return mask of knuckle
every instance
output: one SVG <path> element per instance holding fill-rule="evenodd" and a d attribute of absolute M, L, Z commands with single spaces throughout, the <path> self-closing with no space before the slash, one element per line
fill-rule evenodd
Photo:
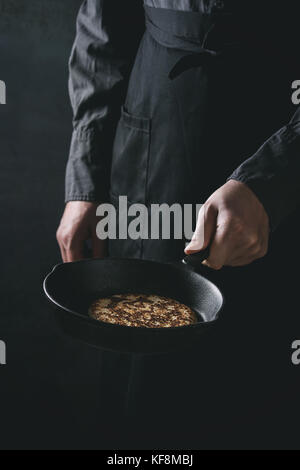
<path fill-rule="evenodd" d="M 208 199 L 204 204 L 203 206 L 203 210 L 206 214 L 212 210 L 213 208 L 212 202 Z"/>
<path fill-rule="evenodd" d="M 257 232 L 249 227 L 245 222 L 239 218 L 232 218 L 228 226 L 228 231 L 230 231 L 232 237 L 248 249 L 250 249 L 254 253 L 258 252 L 261 248 L 260 238 Z"/>
<path fill-rule="evenodd" d="M 215 210 L 214 205 L 212 200 L 208 199 L 204 204 L 201 209 L 202 216 L 203 220 L 206 220 L 210 218 L 214 214 Z"/>
<path fill-rule="evenodd" d="M 262 251 L 263 255 L 262 253 L 262 256 L 266 256 L 268 253 L 268 247 L 264 247 Z"/>
<path fill-rule="evenodd" d="M 248 246 L 248 250 L 251 255 L 255 258 L 258 258 L 261 252 L 262 248 L 261 244 L 259 240 L 255 241 L 254 237 L 249 243 Z"/>
<path fill-rule="evenodd" d="M 66 232 L 65 232 L 61 234 L 60 239 L 61 242 L 65 249 L 70 249 L 72 244 L 72 238 L 70 234 Z"/>
<path fill-rule="evenodd" d="M 248 233 L 245 238 L 246 240 L 246 242 L 250 249 L 251 247 L 253 251 L 256 252 L 260 249 L 259 243 L 259 239 L 257 235 L 258 234 L 252 233 Z"/>
<path fill-rule="evenodd" d="M 212 269 L 215 269 L 213 270 L 218 271 L 222 269 L 222 266 L 218 264 L 214 264 L 212 267 Z"/>
<path fill-rule="evenodd" d="M 62 235 L 60 227 L 56 232 L 56 238 L 58 242 L 61 242 L 62 238 Z"/>
<path fill-rule="evenodd" d="M 259 241 L 258 242 L 258 243 L 249 250 L 249 254 L 250 254 L 253 260 L 253 261 L 263 257 L 267 255 L 268 250 L 266 246 Z"/>
<path fill-rule="evenodd" d="M 239 220 L 238 221 L 234 221 L 231 227 L 231 231 L 232 231 L 234 237 L 240 241 L 244 245 L 255 250 L 256 249 L 259 242 L 259 238 L 257 234 L 257 233 L 252 230 L 249 230 L 249 226 L 248 228 L 245 223 Z"/>
<path fill-rule="evenodd" d="M 242 221 L 238 218 L 232 218 L 230 221 L 229 225 L 228 223 L 228 229 L 233 235 L 233 236 L 241 238 L 242 237 L 244 237 L 247 230 L 246 229 L 244 222 Z"/>
<path fill-rule="evenodd" d="M 266 256 L 268 252 L 268 248 L 266 246 L 262 246 L 259 253 L 259 256 L 262 257 Z"/>
<path fill-rule="evenodd" d="M 208 260 L 207 263 L 208 266 L 212 269 L 218 271 L 222 268 L 222 265 L 216 261 L 212 260 Z"/>

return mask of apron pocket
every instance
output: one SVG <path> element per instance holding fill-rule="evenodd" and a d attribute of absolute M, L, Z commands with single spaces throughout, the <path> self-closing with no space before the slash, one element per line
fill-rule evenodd
<path fill-rule="evenodd" d="M 117 129 L 113 149 L 111 177 L 111 192 L 115 195 L 122 195 L 127 196 L 129 200 L 141 203 L 146 203 L 146 193 L 148 170 L 148 166 L 150 143 L 151 119 L 143 117 L 138 117 L 128 113 L 123 106 L 121 117 Z"/>

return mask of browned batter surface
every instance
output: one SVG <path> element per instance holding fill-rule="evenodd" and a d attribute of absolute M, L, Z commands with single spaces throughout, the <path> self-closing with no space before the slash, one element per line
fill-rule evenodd
<path fill-rule="evenodd" d="M 100 321 L 116 324 L 134 327 L 160 328 L 177 327 L 193 324 L 197 322 L 196 314 L 188 307 L 173 299 L 155 295 L 139 294 L 119 294 L 97 300 L 91 306 L 89 312 L 90 316 Z"/>

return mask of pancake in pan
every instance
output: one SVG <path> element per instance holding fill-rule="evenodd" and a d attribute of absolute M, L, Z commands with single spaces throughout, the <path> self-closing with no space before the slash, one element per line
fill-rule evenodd
<path fill-rule="evenodd" d="M 197 322 L 196 314 L 190 308 L 175 300 L 163 296 L 143 294 L 117 294 L 95 301 L 91 306 L 89 312 L 90 316 L 99 321 L 133 327 L 160 328 L 180 327 L 193 324 Z"/>

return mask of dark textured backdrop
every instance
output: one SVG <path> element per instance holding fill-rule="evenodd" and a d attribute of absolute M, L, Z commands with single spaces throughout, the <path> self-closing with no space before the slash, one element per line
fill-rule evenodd
<path fill-rule="evenodd" d="M 67 92 L 67 61 L 74 33 L 75 17 L 81 0 L 0 0 L 0 78 L 7 82 L 7 106 L 0 106 L 0 217 L 1 223 L 0 338 L 7 341 L 7 366 L 0 368 L 0 448 L 102 448 L 122 445 L 115 434 L 122 429 L 103 418 L 105 406 L 100 406 L 100 387 L 109 389 L 108 395 L 117 396 L 118 391 L 101 379 L 99 369 L 101 358 L 97 352 L 61 336 L 54 321 L 51 308 L 41 292 L 44 275 L 60 260 L 54 234 L 63 208 L 64 170 L 68 151 L 71 128 L 71 115 Z M 173 432 L 164 432 L 158 423 L 152 422 L 153 430 L 140 446 L 182 448 L 220 445 L 238 447 L 291 447 L 299 445 L 297 426 L 299 419 L 299 370 L 290 365 L 290 343 L 300 337 L 298 282 L 292 268 L 299 263 L 298 236 L 292 216 L 274 237 L 272 254 L 263 262 L 245 270 L 236 271 L 236 283 L 227 299 L 227 313 L 225 325 L 219 341 L 212 345 L 215 353 L 210 375 L 218 380 L 215 388 L 203 378 L 205 390 L 212 386 L 213 398 L 207 407 L 214 411 L 218 401 L 223 410 L 228 408 L 227 421 L 239 418 L 240 426 L 236 425 L 231 436 L 228 432 L 215 441 L 215 431 L 212 424 L 210 443 L 202 440 L 207 431 L 172 426 Z M 139 423 L 139 435 L 150 428 L 151 414 L 148 410 L 147 419 Z M 162 386 L 153 389 L 153 405 L 165 391 Z M 199 429 L 201 425 L 201 409 L 198 397 L 191 396 L 199 415 Z M 153 381 L 150 376 L 144 390 L 151 388 Z M 200 365 L 194 374 L 203 374 Z M 226 396 L 233 397 L 228 405 Z"/>
<path fill-rule="evenodd" d="M 55 239 L 55 232 L 63 207 L 64 170 L 67 156 L 71 129 L 71 115 L 67 90 L 67 62 L 75 29 L 75 16 L 81 2 L 77 0 L 63 2 L 59 0 L 0 0 L 0 77 L 7 83 L 7 105 L 0 107 L 0 156 L 1 160 L 0 181 L 1 240 L 2 252 L 0 337 L 7 342 L 7 366 L 0 369 L 1 416 L 0 421 L 0 447 L 67 447 L 86 444 L 92 437 L 92 432 L 86 437 L 86 429 L 92 426 L 95 419 L 92 404 L 97 405 L 96 397 L 93 391 L 99 391 L 97 368 L 98 357 L 88 349 L 66 341 L 56 330 L 49 307 L 42 293 L 42 279 L 53 265 L 60 261 Z M 86 402 L 88 389 L 91 400 Z M 78 405 L 82 411 L 77 412 Z"/>

